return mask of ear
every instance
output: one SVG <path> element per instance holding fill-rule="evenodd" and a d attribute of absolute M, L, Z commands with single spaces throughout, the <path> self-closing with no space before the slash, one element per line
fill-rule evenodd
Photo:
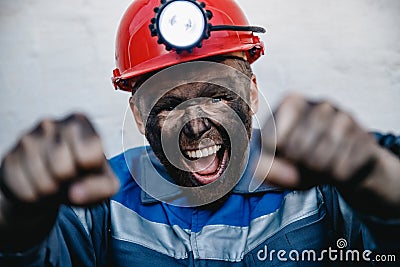
<path fill-rule="evenodd" d="M 259 104 L 258 97 L 258 88 L 256 76 L 253 74 L 251 78 L 252 84 L 251 82 L 250 91 L 250 100 L 251 108 L 253 115 L 258 112 L 258 102 Z"/>
<path fill-rule="evenodd" d="M 142 118 L 138 109 L 134 102 L 133 98 L 131 96 L 129 99 L 130 108 L 132 112 L 137 126 L 139 131 L 142 135 L 145 135 L 145 127 Z"/>

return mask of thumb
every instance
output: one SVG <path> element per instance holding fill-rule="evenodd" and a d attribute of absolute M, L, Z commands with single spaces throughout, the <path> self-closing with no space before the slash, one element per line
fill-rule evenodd
<path fill-rule="evenodd" d="M 265 153 L 261 153 L 259 163 L 255 171 L 255 179 L 259 185 L 262 183 L 267 183 L 279 186 L 285 188 L 295 188 L 299 186 L 300 182 L 300 175 L 296 167 L 290 162 L 284 159 Z"/>

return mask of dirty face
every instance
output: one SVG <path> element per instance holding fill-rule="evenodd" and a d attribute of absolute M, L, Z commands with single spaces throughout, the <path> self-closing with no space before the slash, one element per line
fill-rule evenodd
<path fill-rule="evenodd" d="M 234 157 L 243 157 L 243 155 L 232 155 L 232 146 L 235 146 L 235 139 L 230 138 L 224 125 L 229 125 L 235 128 L 235 123 L 239 123 L 245 127 L 248 141 L 251 135 L 251 117 L 253 113 L 250 106 L 253 101 L 251 95 L 250 84 L 234 83 L 237 88 L 226 88 L 213 83 L 201 82 L 184 83 L 167 92 L 159 99 L 150 112 L 145 125 L 143 125 L 145 134 L 154 152 L 168 172 L 178 185 L 189 187 L 205 185 L 217 181 L 225 171 L 230 160 Z M 176 155 L 181 167 L 176 166 L 166 154 L 162 144 L 173 142 L 178 136 L 179 151 Z M 238 59 L 226 59 L 221 62 L 236 68 L 243 72 L 241 68 L 249 68 L 248 65 Z M 225 115 L 233 111 L 238 115 L 239 120 L 235 121 Z M 228 79 L 235 79 L 233 76 Z"/>

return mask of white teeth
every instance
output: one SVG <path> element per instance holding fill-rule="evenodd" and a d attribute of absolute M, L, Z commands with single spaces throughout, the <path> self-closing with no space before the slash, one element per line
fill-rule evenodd
<path fill-rule="evenodd" d="M 186 155 L 191 158 L 200 158 L 209 156 L 214 154 L 218 152 L 221 148 L 221 146 L 219 145 L 215 145 L 213 146 L 209 146 L 211 147 L 204 148 L 200 150 L 188 151 L 186 151 Z"/>

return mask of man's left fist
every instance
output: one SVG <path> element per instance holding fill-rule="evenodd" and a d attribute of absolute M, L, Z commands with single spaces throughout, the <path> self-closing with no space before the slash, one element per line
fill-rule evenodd
<path fill-rule="evenodd" d="M 284 187 L 301 189 L 324 184 L 334 184 L 345 196 L 354 193 L 358 193 L 375 195 L 386 203 L 400 206 L 400 162 L 397 157 L 386 151 L 379 146 L 372 135 L 365 130 L 348 114 L 339 110 L 331 104 L 326 102 L 311 102 L 296 94 L 291 94 L 282 101 L 275 113 L 276 135 L 273 134 L 274 127 L 270 120 L 262 130 L 263 144 L 263 151 L 260 165 L 257 170 L 256 175 L 262 180 L 267 172 L 267 181 Z M 276 150 L 275 157 L 273 153 L 275 148 L 272 136 L 276 136 Z M 268 166 L 272 166 L 268 174 Z"/>

